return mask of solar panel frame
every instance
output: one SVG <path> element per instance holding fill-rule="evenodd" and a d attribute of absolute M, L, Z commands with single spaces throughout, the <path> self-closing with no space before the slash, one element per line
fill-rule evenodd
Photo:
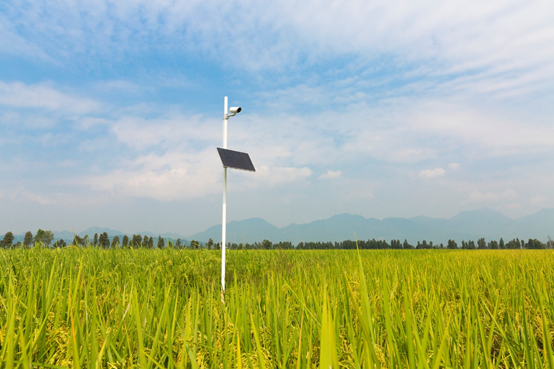
<path fill-rule="evenodd" d="M 248 154 L 243 152 L 240 152 L 221 148 L 217 148 L 221 160 L 224 167 L 242 170 L 255 172 L 254 166 Z"/>

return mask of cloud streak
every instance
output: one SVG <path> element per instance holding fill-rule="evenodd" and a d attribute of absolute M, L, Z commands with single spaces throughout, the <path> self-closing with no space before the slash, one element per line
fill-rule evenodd
<path fill-rule="evenodd" d="M 12 108 L 25 108 L 44 109 L 50 111 L 60 111 L 68 113 L 89 113 L 100 110 L 101 104 L 89 98 L 81 98 L 60 92 L 58 89 L 49 86 L 45 84 L 27 85 L 20 82 L 7 83 L 0 81 L 0 104 Z"/>
<path fill-rule="evenodd" d="M 328 170 L 327 173 L 324 174 L 319 177 L 319 179 L 333 179 L 338 178 L 342 176 L 342 172 L 340 170 L 334 171 Z"/>
<path fill-rule="evenodd" d="M 73 53 L 89 54 L 92 49 L 104 56 L 143 52 L 156 48 L 160 50 L 178 47 L 189 53 L 201 52 L 208 59 L 224 54 L 234 67 L 252 70 L 291 69 L 311 65 L 343 55 L 351 55 L 366 68 L 385 54 L 399 67 L 415 63 L 429 66 L 429 70 L 418 69 L 427 76 L 454 76 L 472 71 L 492 82 L 497 75 L 516 72 L 520 75 L 530 75 L 538 70 L 545 80 L 553 77 L 554 52 L 549 46 L 554 42 L 554 8 L 550 1 L 492 1 L 485 4 L 476 0 L 460 3 L 431 0 L 394 6 L 384 1 L 351 1 L 347 5 L 323 7 L 316 1 L 297 2 L 287 1 L 272 4 L 238 1 L 231 1 L 221 4 L 208 1 L 169 2 L 129 1 L 62 2 L 57 0 L 43 2 L 27 0 L 22 7 L 8 6 L 3 22 L 5 29 L 19 29 L 25 39 L 48 45 L 47 54 L 63 58 Z M 64 42 L 44 43 L 45 37 L 52 37 Z M 538 82 L 513 80 L 516 85 Z"/>
<path fill-rule="evenodd" d="M 419 172 L 418 176 L 421 178 L 431 178 L 440 177 L 444 176 L 446 172 L 444 169 L 440 168 L 435 168 L 433 169 L 423 170 Z"/>

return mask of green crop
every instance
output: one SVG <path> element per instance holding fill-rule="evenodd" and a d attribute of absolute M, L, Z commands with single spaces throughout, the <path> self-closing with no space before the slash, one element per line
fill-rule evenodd
<path fill-rule="evenodd" d="M 220 255 L 216 251 L 74 248 L 62 249 L 17 249 L 0 251 L 0 367 L 43 368 L 326 368 L 554 368 L 553 341 L 554 323 L 554 253 L 549 250 L 504 250 L 500 251 L 414 250 L 228 251 L 227 290 L 223 297 L 220 291 Z"/>

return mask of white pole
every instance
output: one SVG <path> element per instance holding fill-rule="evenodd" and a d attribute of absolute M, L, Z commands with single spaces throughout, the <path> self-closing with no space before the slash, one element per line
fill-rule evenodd
<path fill-rule="evenodd" d="M 225 292 L 225 267 L 226 261 L 225 257 L 226 241 L 226 201 L 227 169 L 228 168 L 224 167 L 223 178 L 223 195 L 222 218 L 222 243 L 221 247 L 222 251 L 222 262 L 221 281 L 222 291 Z M 228 98 L 226 95 L 224 98 L 224 109 L 223 132 L 223 148 L 226 149 L 227 147 L 227 124 L 228 116 L 227 118 L 228 108 Z"/>

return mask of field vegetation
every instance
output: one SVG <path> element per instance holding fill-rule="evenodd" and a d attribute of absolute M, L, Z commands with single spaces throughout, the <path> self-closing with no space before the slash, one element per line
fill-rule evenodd
<path fill-rule="evenodd" d="M 223 303 L 219 284 L 221 259 L 218 251 L 162 249 L 107 249 L 71 247 L 54 249 L 22 248 L 0 251 L 0 367 L 91 368 L 303 368 L 554 368 L 553 344 L 554 318 L 554 254 L 551 250 L 360 250 L 231 250 L 227 257 L 227 288 Z"/>

